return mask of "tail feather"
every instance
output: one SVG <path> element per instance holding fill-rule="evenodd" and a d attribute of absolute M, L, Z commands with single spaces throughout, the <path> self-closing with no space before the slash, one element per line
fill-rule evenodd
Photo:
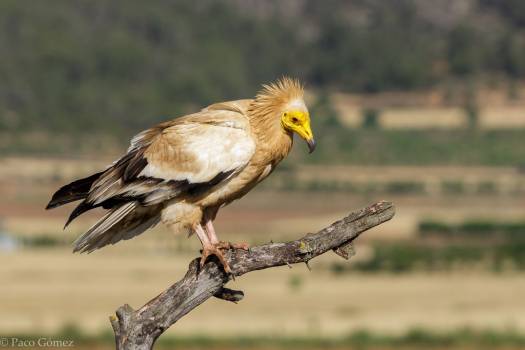
<path fill-rule="evenodd" d="M 69 184 L 64 186 L 54 193 L 49 203 L 47 204 L 46 209 L 50 209 L 75 201 L 86 198 L 92 185 L 104 172 L 98 172 L 88 177 L 81 179 L 75 181 Z"/>
<path fill-rule="evenodd" d="M 78 206 L 72 211 L 66 222 L 64 226 L 64 229 L 76 218 L 82 214 L 94 208 L 95 208 L 92 204 L 88 203 L 84 200 L 85 201 L 80 202 Z"/>
<path fill-rule="evenodd" d="M 160 214 L 157 207 L 142 207 L 136 202 L 129 202 L 121 206 L 114 208 L 74 242 L 74 252 L 85 252 L 89 253 L 109 244 L 114 244 L 121 240 L 129 239 L 156 225 L 160 220 Z"/>

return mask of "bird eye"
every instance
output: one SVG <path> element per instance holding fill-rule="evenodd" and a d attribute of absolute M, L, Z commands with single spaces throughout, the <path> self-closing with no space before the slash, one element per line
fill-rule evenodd
<path fill-rule="evenodd" d="M 298 118 L 294 117 L 293 116 L 292 121 L 293 123 L 297 123 L 298 122 Z"/>

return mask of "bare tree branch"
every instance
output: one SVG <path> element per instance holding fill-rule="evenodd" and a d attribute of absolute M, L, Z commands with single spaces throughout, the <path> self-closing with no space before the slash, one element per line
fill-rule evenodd
<path fill-rule="evenodd" d="M 213 296 L 236 303 L 244 297 L 244 293 L 223 287 L 233 277 L 226 274 L 216 259 L 210 258 L 201 271 L 199 267 L 199 258 L 190 263 L 188 271 L 184 277 L 138 310 L 134 310 L 128 305 L 121 306 L 116 312 L 116 316 L 111 316 L 110 320 L 115 333 L 116 348 L 120 350 L 138 350 L 151 349 L 159 336 L 182 317 Z M 240 276 L 251 271 L 298 263 L 306 263 L 313 258 L 331 250 L 346 259 L 352 256 L 351 242 L 363 232 L 393 218 L 395 211 L 391 202 L 380 202 L 355 212 L 314 234 L 308 234 L 297 240 L 284 243 L 272 243 L 251 248 L 249 251 L 241 250 L 231 250 L 225 254 L 235 276 Z"/>

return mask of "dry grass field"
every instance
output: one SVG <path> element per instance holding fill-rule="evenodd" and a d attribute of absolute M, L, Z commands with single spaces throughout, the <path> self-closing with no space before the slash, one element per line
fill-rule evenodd
<path fill-rule="evenodd" d="M 234 336 L 240 332 L 245 336 L 340 336 L 356 330 L 365 329 L 381 333 L 398 334 L 414 327 L 444 331 L 448 331 L 467 326 L 482 329 L 504 330 L 508 328 L 525 329 L 525 301 L 522 297 L 525 293 L 525 281 L 519 274 L 494 275 L 487 273 L 465 272 L 450 274 L 367 275 L 355 273 L 337 277 L 320 267 L 322 263 L 340 258 L 328 255 L 311 263 L 312 271 L 301 265 L 251 273 L 230 284 L 245 291 L 246 299 L 236 305 L 219 300 L 211 300 L 180 321 L 170 332 L 174 335 Z M 189 261 L 197 255 L 192 254 L 146 251 L 141 254 L 118 247 L 87 256 L 74 256 L 66 249 L 29 250 L 0 256 L 0 277 L 2 281 L 0 292 L 1 307 L 0 330 L 4 333 L 39 332 L 44 334 L 58 331 L 66 324 L 76 324 L 86 331 L 96 333 L 109 327 L 107 316 L 123 303 L 138 307 L 182 276 Z M 139 246 L 140 241 L 129 244 Z"/>
<path fill-rule="evenodd" d="M 237 305 L 211 299 L 167 332 L 173 336 L 192 336 L 233 337 L 237 335 L 283 337 L 298 336 L 333 337 L 364 329 L 383 334 L 400 334 L 416 327 L 446 332 L 463 328 L 525 331 L 525 279 L 517 272 L 493 273 L 480 270 L 426 273 L 390 274 L 383 273 L 369 274 L 355 272 L 339 275 L 326 268 L 341 258 L 328 254 L 311 262 L 312 272 L 302 265 L 257 272 L 238 279 L 231 287 L 245 290 L 246 298 Z M 72 255 L 68 246 L 25 248 L 0 253 L 0 334 L 30 333 L 51 334 L 72 323 L 90 335 L 109 330 L 108 316 L 123 302 L 138 307 L 182 276 L 190 260 L 198 255 L 199 244 L 194 237 L 174 236 L 161 226 L 137 238 L 89 255 Z M 227 240 L 257 243 L 290 239 L 321 228 L 352 210 L 382 199 L 396 202 L 397 212 L 394 220 L 369 232 L 360 239 L 355 260 L 368 254 L 367 246 L 370 241 L 403 240 L 414 238 L 419 220 L 429 217 L 458 222 L 466 218 L 524 219 L 525 198 L 508 194 L 497 196 L 450 196 L 427 194 L 360 195 L 341 192 L 283 192 L 260 188 L 242 200 L 223 210 L 216 224 L 220 237 Z M 67 181 L 86 174 L 108 162 L 100 161 L 46 159 L 34 160 L 10 158 L 1 160 L 0 189 L 3 199 L 0 205 L 0 218 L 4 231 L 16 236 L 52 236 L 71 241 L 94 221 L 95 214 L 87 215 L 65 231 L 60 230 L 70 207 L 48 212 L 42 210 L 52 191 Z M 377 181 L 416 179 L 423 181 L 441 181 L 446 178 L 475 179 L 499 179 L 502 183 L 523 181 L 523 175 L 510 168 L 322 167 L 308 167 L 303 173 L 316 178 L 349 178 L 353 181 L 373 178 Z"/>

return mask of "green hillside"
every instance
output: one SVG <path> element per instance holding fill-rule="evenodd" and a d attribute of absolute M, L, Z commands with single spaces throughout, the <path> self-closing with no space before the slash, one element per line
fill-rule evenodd
<path fill-rule="evenodd" d="M 450 1 L 395 1 L 391 2 L 330 0 L 321 2 L 312 0 L 249 2 L 232 0 L 228 1 L 69 1 L 65 0 L 28 2 L 14 0 L 0 1 L 0 134 L 6 135 L 0 145 L 0 151 L 11 153 L 79 153 L 100 147 L 106 139 L 127 140 L 128 136 L 159 121 L 190 111 L 214 101 L 253 96 L 261 83 L 270 81 L 284 74 L 297 76 L 315 90 L 371 93 L 392 90 L 417 90 L 470 81 L 479 77 L 510 81 L 525 78 L 525 11 L 521 1 L 514 0 L 498 1 L 486 0 L 453 2 L 461 11 L 449 11 Z M 326 152 L 334 156 L 338 151 L 358 150 L 351 158 L 359 158 L 359 147 L 365 147 L 366 133 L 348 139 L 343 132 L 336 132 Z M 379 161 L 399 160 L 399 150 L 390 155 L 365 157 Z M 401 138 L 408 148 L 405 136 L 391 133 L 385 136 L 386 144 Z M 471 162 L 498 163 L 488 154 L 474 158 Z M 472 141 L 487 144 L 497 136 L 478 136 Z M 499 147 L 513 149 L 515 135 L 500 138 L 509 145 Z M 514 162 L 521 154 L 509 155 L 504 163 Z M 453 136 L 447 147 L 452 147 L 459 136 Z M 120 148 L 123 141 L 108 141 Z M 373 134 L 372 139 L 383 139 L 383 135 Z M 425 140 L 425 134 L 415 136 Z M 466 160 L 458 155 L 458 162 Z"/>

